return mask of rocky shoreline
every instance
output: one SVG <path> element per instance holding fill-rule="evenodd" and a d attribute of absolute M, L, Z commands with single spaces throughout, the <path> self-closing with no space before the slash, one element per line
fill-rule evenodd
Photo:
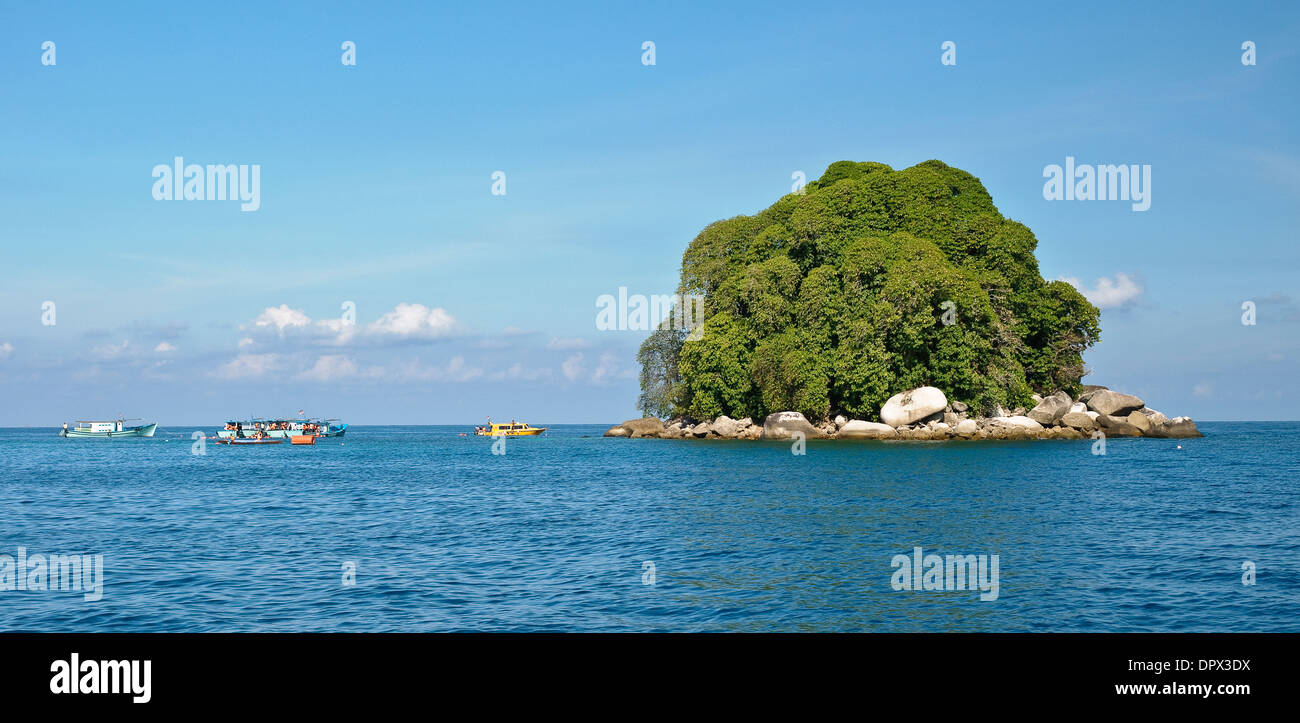
<path fill-rule="evenodd" d="M 1090 384 L 1076 397 L 1060 391 L 1046 397 L 1035 396 L 1032 410 L 995 408 L 986 416 L 975 415 L 964 402 L 949 402 L 942 391 L 934 387 L 920 387 L 894 395 L 882 406 L 879 422 L 847 418 L 843 415 L 813 423 L 800 412 L 787 411 L 769 414 L 760 424 L 749 418 L 734 420 L 726 416 L 700 421 L 678 418 L 666 421 L 653 417 L 628 420 L 605 431 L 605 437 L 684 439 L 749 439 L 790 440 L 801 434 L 808 439 L 951 440 L 1088 439 L 1106 437 L 1190 438 L 1203 436 L 1189 416 L 1171 418 L 1146 406 L 1140 398 Z"/>

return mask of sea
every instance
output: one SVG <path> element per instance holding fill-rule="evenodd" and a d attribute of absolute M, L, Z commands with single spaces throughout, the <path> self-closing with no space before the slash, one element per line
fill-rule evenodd
<path fill-rule="evenodd" d="M 1001 442 L 757 441 L 602 438 L 606 425 L 556 425 L 540 437 L 499 440 L 472 436 L 472 426 L 357 426 L 313 446 L 225 446 L 193 438 L 211 427 L 165 427 L 153 439 L 62 439 L 54 428 L 0 428 L 0 630 L 78 632 L 321 631 L 628 631 L 807 632 L 1084 631 L 1300 631 L 1300 423 L 1296 422 L 1205 422 L 1198 440 L 1128 439 Z M 79 581 L 69 568 L 51 590 L 49 555 L 76 555 L 88 562 Z M 982 558 L 984 575 L 961 580 L 961 561 Z"/>

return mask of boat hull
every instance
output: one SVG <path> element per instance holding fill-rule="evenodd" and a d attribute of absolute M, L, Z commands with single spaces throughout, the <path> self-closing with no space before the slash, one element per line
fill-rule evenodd
<path fill-rule="evenodd" d="M 476 436 L 537 436 L 545 432 L 547 428 L 531 428 L 523 430 L 504 430 L 498 431 L 495 435 L 487 431 L 476 431 Z"/>
<path fill-rule="evenodd" d="M 156 422 L 150 424 L 127 428 L 120 431 L 99 432 L 79 431 L 75 429 L 61 430 L 60 436 L 71 438 L 98 438 L 102 439 L 134 437 L 153 437 L 157 426 Z"/>

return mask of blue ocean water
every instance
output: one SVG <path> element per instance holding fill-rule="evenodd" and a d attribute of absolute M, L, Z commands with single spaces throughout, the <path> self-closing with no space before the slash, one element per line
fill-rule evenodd
<path fill-rule="evenodd" d="M 65 440 L 52 429 L 0 429 L 0 554 L 103 554 L 103 598 L 95 602 L 74 591 L 0 590 L 0 629 L 13 631 L 1300 631 L 1300 423 L 1202 423 L 1203 440 L 1111 439 L 1102 457 L 1085 441 L 903 443 L 810 441 L 804 455 L 793 455 L 790 443 L 604 439 L 602 426 L 558 426 L 539 438 L 508 439 L 503 454 L 492 454 L 492 439 L 459 436 L 467 427 L 362 426 L 312 447 L 208 447 L 195 456 L 188 428 L 160 429 L 155 439 Z M 918 546 L 927 554 L 999 555 L 998 599 L 981 602 L 978 591 L 892 590 L 893 558 Z M 1255 564 L 1256 585 L 1241 584 L 1246 560 Z M 355 564 L 355 584 L 344 584 L 346 563 Z"/>

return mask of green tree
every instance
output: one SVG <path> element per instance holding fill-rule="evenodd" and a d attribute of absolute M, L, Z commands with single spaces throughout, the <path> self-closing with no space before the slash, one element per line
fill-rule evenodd
<path fill-rule="evenodd" d="M 682 346 L 687 334 L 684 329 L 675 329 L 669 320 L 665 322 L 647 338 L 640 347 L 637 358 L 641 366 L 640 379 L 641 392 L 637 405 L 645 416 L 668 417 L 674 413 L 680 393 L 679 386 L 681 382 L 679 360 Z"/>

